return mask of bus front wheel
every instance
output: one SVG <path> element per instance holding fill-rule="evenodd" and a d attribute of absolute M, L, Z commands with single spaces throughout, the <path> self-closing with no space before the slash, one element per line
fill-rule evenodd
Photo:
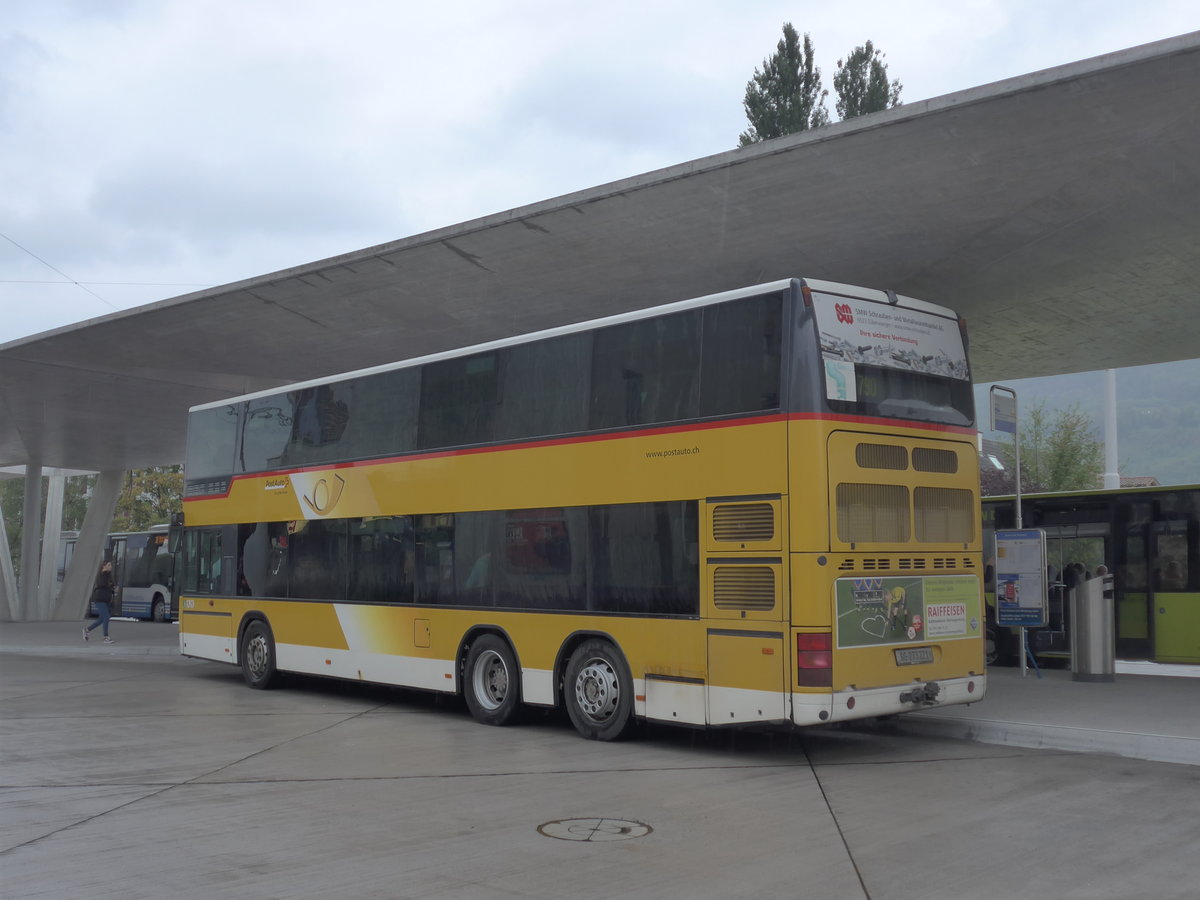
<path fill-rule="evenodd" d="M 156 595 L 152 604 L 152 608 L 151 617 L 153 621 L 161 623 L 166 621 L 165 602 L 161 596 Z"/>
<path fill-rule="evenodd" d="M 248 625 L 243 634 L 239 656 L 244 680 L 249 687 L 256 689 L 267 689 L 275 683 L 277 676 L 275 661 L 275 647 L 272 634 L 268 625 L 262 620 L 255 620 Z"/>
<path fill-rule="evenodd" d="M 475 640 L 470 647 L 465 664 L 464 695 L 468 707 L 475 720 L 485 725 L 502 726 L 512 721 L 519 707 L 519 673 L 514 655 L 506 642 L 496 635 L 486 634 Z"/>
<path fill-rule="evenodd" d="M 627 734 L 632 723 L 633 689 L 629 670 L 621 653 L 609 642 L 598 639 L 590 639 L 581 644 L 572 654 L 567 665 L 564 688 L 565 702 L 570 719 L 579 733 L 588 740 L 617 741 Z"/>

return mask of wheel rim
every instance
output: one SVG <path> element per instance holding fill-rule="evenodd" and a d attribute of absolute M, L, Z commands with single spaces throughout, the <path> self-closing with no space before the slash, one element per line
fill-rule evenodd
<path fill-rule="evenodd" d="M 268 645 L 265 636 L 260 633 L 254 633 L 246 644 L 247 668 L 254 679 L 260 679 L 267 674 L 269 655 Z"/>
<path fill-rule="evenodd" d="M 504 660 L 499 654 L 491 649 L 481 653 L 475 664 L 472 675 L 473 692 L 480 705 L 489 710 L 496 710 L 502 705 L 507 697 L 509 688 L 509 672 Z"/>
<path fill-rule="evenodd" d="M 577 704 L 579 708 L 586 716 L 594 721 L 601 722 L 608 720 L 614 714 L 621 696 L 616 672 L 608 662 L 595 657 L 587 662 L 576 677 L 574 687 Z"/>

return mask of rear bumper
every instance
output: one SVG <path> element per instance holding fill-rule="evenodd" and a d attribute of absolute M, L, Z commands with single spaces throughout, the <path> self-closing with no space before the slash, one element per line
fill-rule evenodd
<path fill-rule="evenodd" d="M 982 674 L 930 682 L 938 686 L 937 701 L 930 703 L 912 699 L 913 693 L 920 693 L 923 683 L 912 683 L 866 690 L 848 690 L 826 694 L 794 692 L 792 696 L 793 724 L 805 726 L 934 709 L 941 706 L 975 703 L 981 700 L 986 693 L 987 676 Z"/>

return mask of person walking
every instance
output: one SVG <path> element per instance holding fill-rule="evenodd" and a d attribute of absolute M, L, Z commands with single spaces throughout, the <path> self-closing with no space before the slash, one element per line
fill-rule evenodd
<path fill-rule="evenodd" d="M 89 633 L 97 627 L 103 627 L 104 643 L 113 643 L 113 639 L 109 635 L 109 624 L 111 613 L 111 604 L 115 587 L 115 583 L 112 573 L 112 561 L 105 561 L 98 573 L 90 599 L 91 603 L 95 605 L 98 615 L 97 621 L 83 628 L 82 635 L 85 642 L 89 640 Z"/>

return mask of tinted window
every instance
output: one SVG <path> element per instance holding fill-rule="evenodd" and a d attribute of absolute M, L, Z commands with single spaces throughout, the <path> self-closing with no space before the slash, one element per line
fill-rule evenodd
<path fill-rule="evenodd" d="M 417 412 L 420 393 L 421 369 L 406 368 L 357 378 L 349 383 L 346 400 L 351 412 L 339 445 L 340 457 L 349 459 L 377 457 L 414 450 L 417 445 Z"/>
<path fill-rule="evenodd" d="M 349 542 L 350 546 L 349 589 L 348 598 L 353 602 L 392 603 L 411 603 L 414 598 L 416 547 L 412 516 L 372 517 L 350 522 Z"/>
<path fill-rule="evenodd" d="M 311 520 L 295 522 L 288 543 L 289 568 L 288 593 L 289 598 L 339 600 L 345 597 L 346 564 L 346 535 L 347 523 L 343 520 Z"/>
<path fill-rule="evenodd" d="M 495 434 L 496 440 L 511 440 L 537 436 L 565 434 L 584 430 L 587 426 L 587 411 L 589 388 L 591 335 L 582 334 L 514 346 L 503 352 L 500 399 Z"/>
<path fill-rule="evenodd" d="M 590 425 L 596 429 L 672 421 L 695 417 L 698 411 L 700 311 L 692 311 L 633 322 L 600 330 L 594 336 Z"/>
<path fill-rule="evenodd" d="M 249 596 L 287 597 L 287 522 L 273 522 L 238 526 L 238 565 L 237 594 Z"/>
<path fill-rule="evenodd" d="M 587 608 L 586 574 L 588 517 L 586 508 L 546 508 L 509 511 L 503 514 L 503 548 L 496 576 L 496 605 L 512 608 L 582 610 Z"/>
<path fill-rule="evenodd" d="M 237 445 L 238 423 L 238 406 L 231 404 L 191 413 L 188 419 L 186 457 L 187 461 L 186 477 L 190 480 L 229 475 L 233 472 Z"/>
<path fill-rule="evenodd" d="M 778 294 L 707 307 L 704 311 L 700 415 L 708 416 L 773 409 L 780 407 L 781 347 L 781 299 Z"/>
<path fill-rule="evenodd" d="M 238 451 L 238 472 L 254 472 L 282 466 L 295 419 L 291 399 L 286 393 L 251 400 L 246 403 L 242 437 Z"/>
<path fill-rule="evenodd" d="M 281 407 L 290 409 L 290 427 L 286 445 L 281 456 L 280 465 L 290 466 L 329 461 L 343 455 L 344 451 L 339 445 L 350 419 L 349 384 L 334 384 L 305 388 L 282 395 L 279 402 Z"/>
<path fill-rule="evenodd" d="M 454 578 L 455 572 L 455 516 L 451 514 L 414 516 L 414 537 L 416 553 L 416 602 L 423 604 L 450 604 L 455 602 Z"/>
<path fill-rule="evenodd" d="M 498 378 L 496 353 L 486 354 L 442 361 L 425 366 L 422 375 L 418 444 L 423 448 L 438 448 L 487 442 L 493 440 L 493 421 L 496 411 Z"/>
<path fill-rule="evenodd" d="M 597 611 L 642 614 L 697 615 L 699 610 L 697 504 L 693 502 L 665 502 L 592 507 L 590 518 L 590 538 L 592 582 L 590 608 Z"/>

